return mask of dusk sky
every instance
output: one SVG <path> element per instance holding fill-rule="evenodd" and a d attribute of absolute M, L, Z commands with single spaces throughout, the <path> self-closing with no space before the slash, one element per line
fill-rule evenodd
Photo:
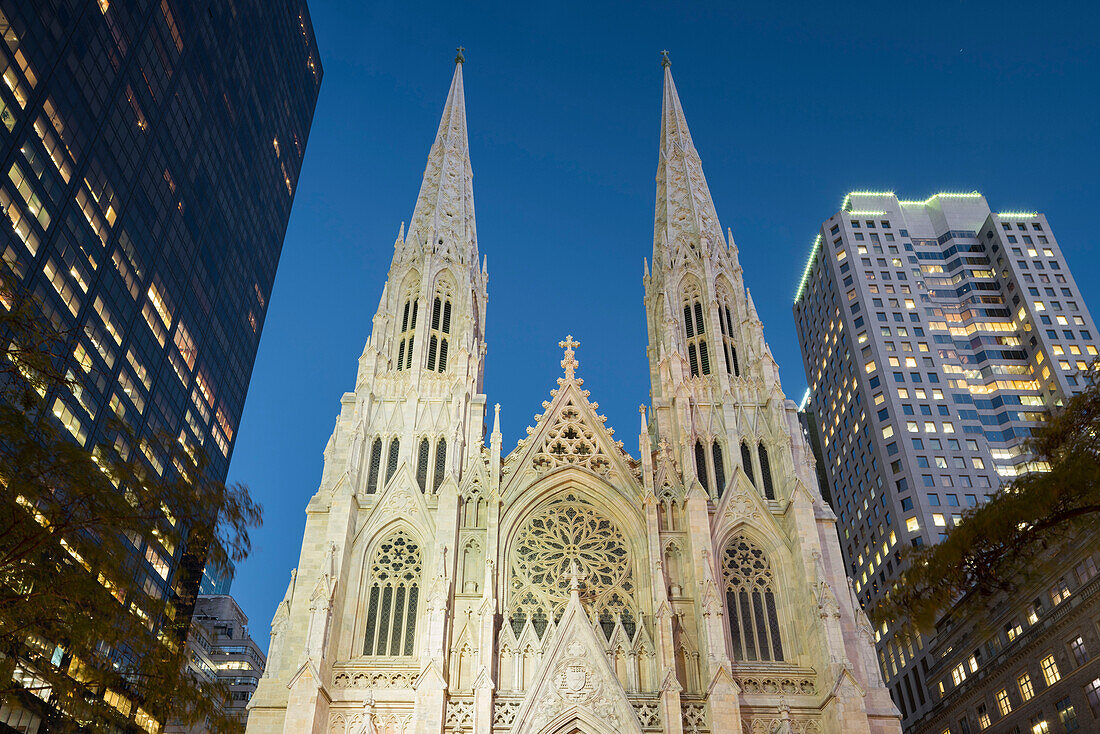
<path fill-rule="evenodd" d="M 325 75 L 229 477 L 248 484 L 266 513 L 251 556 L 239 569 L 231 590 L 251 619 L 252 635 L 266 649 L 270 619 L 298 560 L 307 503 L 319 485 L 323 452 L 344 392 L 351 390 L 400 227 L 410 217 L 451 77 L 455 45 L 467 48 L 464 77 L 480 251 L 489 258 L 486 389 L 489 405 L 500 403 L 506 452 L 515 445 L 561 374 L 559 341 L 569 332 L 581 342 L 578 373 L 632 455 L 637 453 L 638 406 L 649 401 L 641 262 L 651 255 L 662 80 L 659 50 L 668 49 L 676 82 L 722 225 L 731 229 L 788 397 L 800 401 L 806 384 L 791 312 L 793 296 L 815 232 L 851 189 L 889 190 L 908 200 L 937 193 L 981 191 L 994 209 L 1045 212 L 1094 317 L 1100 309 L 1097 172 L 1100 168 L 1100 51 L 1096 39 L 1100 10 L 1095 2 L 949 2 L 901 3 L 713 3 L 713 10 L 686 3 L 533 3 L 348 2 L 309 1 Z"/>

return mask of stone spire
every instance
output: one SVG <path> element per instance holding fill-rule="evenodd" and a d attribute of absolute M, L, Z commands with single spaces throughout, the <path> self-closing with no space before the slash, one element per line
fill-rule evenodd
<path fill-rule="evenodd" d="M 653 267 L 664 269 L 690 255 L 697 258 L 716 255 L 725 250 L 721 229 L 703 171 L 699 155 L 694 145 L 671 72 L 671 66 L 666 53 L 662 60 L 664 71 L 664 88 L 656 198 Z"/>
<path fill-rule="evenodd" d="M 448 95 L 435 139 L 431 147 L 418 197 L 410 223 L 406 245 L 408 253 L 420 254 L 426 249 L 453 261 L 477 267 L 478 254 L 470 161 L 462 73 L 464 58 L 460 48 Z"/>

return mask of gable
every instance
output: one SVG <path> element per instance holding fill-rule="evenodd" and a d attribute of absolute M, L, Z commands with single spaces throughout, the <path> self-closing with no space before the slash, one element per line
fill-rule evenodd
<path fill-rule="evenodd" d="M 553 640 L 543 657 L 543 665 L 519 709 L 512 731 L 542 731 L 554 723 L 565 720 L 587 720 L 620 734 L 641 734 L 642 730 L 634 710 L 607 659 L 605 651 L 583 609 L 575 587 Z"/>
<path fill-rule="evenodd" d="M 552 400 L 543 403 L 545 412 L 536 416 L 537 426 L 528 429 L 528 436 L 521 441 L 505 461 L 505 470 L 507 474 L 505 494 L 523 479 L 525 484 L 561 468 L 574 467 L 588 471 L 615 484 L 624 483 L 638 489 L 639 464 L 624 450 L 622 442 L 613 439 L 614 431 L 605 425 L 606 417 L 596 413 L 599 404 L 588 401 L 588 391 L 579 388 L 584 382 L 579 378 L 559 379 L 559 388 L 551 391 Z"/>

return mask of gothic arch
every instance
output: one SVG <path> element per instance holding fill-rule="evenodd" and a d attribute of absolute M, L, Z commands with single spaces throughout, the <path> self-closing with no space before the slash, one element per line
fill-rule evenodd
<path fill-rule="evenodd" d="M 780 602 L 780 589 L 777 577 L 773 570 L 774 563 L 765 549 L 744 535 L 738 534 L 729 539 L 723 546 L 719 558 L 721 585 L 725 601 L 729 640 L 733 661 L 758 662 L 783 662 L 790 653 L 784 649 L 784 638 L 790 643 L 790 636 L 784 634 L 779 612 Z"/>
<path fill-rule="evenodd" d="M 417 634 L 424 608 L 425 591 L 424 579 L 430 552 L 416 532 L 405 523 L 397 522 L 376 536 L 361 559 L 359 599 L 363 614 L 357 614 L 352 646 L 355 651 L 355 640 L 361 641 L 357 655 L 391 657 L 395 656 L 410 657 L 416 653 Z"/>
<path fill-rule="evenodd" d="M 397 371 L 411 369 L 413 349 L 417 325 L 420 321 L 420 303 L 422 299 L 420 291 L 420 274 L 415 270 L 410 270 L 402 280 L 398 292 L 398 304 L 395 312 L 393 357 Z"/>
<path fill-rule="evenodd" d="M 804 646 L 799 644 L 798 637 L 792 633 L 792 627 L 800 616 L 799 606 L 794 600 L 800 592 L 799 585 L 802 575 L 793 566 L 795 549 L 778 528 L 768 528 L 764 524 L 742 519 L 730 524 L 715 536 L 715 554 L 711 560 L 715 576 L 723 590 L 723 604 L 725 599 L 724 555 L 733 542 L 743 539 L 761 550 L 767 559 L 774 585 L 774 595 L 784 658 L 786 662 L 794 661 Z M 728 611 L 726 619 L 727 640 L 731 645 Z"/>

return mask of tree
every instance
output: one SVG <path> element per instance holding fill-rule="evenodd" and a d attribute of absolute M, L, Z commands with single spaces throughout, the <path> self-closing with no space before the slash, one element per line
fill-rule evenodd
<path fill-rule="evenodd" d="M 1068 550 L 1083 538 L 1097 535 L 1100 527 L 1100 361 L 1089 371 L 1086 389 L 1069 400 L 1062 410 L 1052 415 L 1027 444 L 1040 470 L 1019 476 L 978 509 L 972 509 L 939 545 L 910 549 L 901 557 L 906 569 L 889 595 L 872 611 L 876 621 L 907 619 L 923 629 L 932 629 L 940 615 L 958 601 L 961 612 L 978 611 L 993 594 L 1008 592 L 1048 575 L 1061 563 L 1060 551 Z"/>
<path fill-rule="evenodd" d="M 0 701 L 13 697 L 30 702 L 47 694 L 52 708 L 67 714 L 51 722 L 51 731 L 147 727 L 170 718 L 191 724 L 206 720 L 209 732 L 239 731 L 239 725 L 220 712 L 228 691 L 192 675 L 182 663 L 192 600 L 184 589 L 195 589 L 203 563 L 243 559 L 250 550 L 249 528 L 259 525 L 262 513 L 243 485 L 228 485 L 207 476 L 202 449 L 170 436 L 137 437 L 127 424 L 115 419 L 105 433 L 113 439 L 85 449 L 50 411 L 59 394 L 80 395 L 81 385 L 65 367 L 64 355 L 72 353 L 67 334 L 42 316 L 42 308 L 30 297 L 19 295 L 10 277 L 0 282 L 0 338 L 4 352 L 0 364 L 0 597 Z M 169 559 L 178 551 L 184 559 L 167 595 L 147 579 L 139 552 L 150 546 Z M 148 556 L 168 572 L 154 549 Z"/>

